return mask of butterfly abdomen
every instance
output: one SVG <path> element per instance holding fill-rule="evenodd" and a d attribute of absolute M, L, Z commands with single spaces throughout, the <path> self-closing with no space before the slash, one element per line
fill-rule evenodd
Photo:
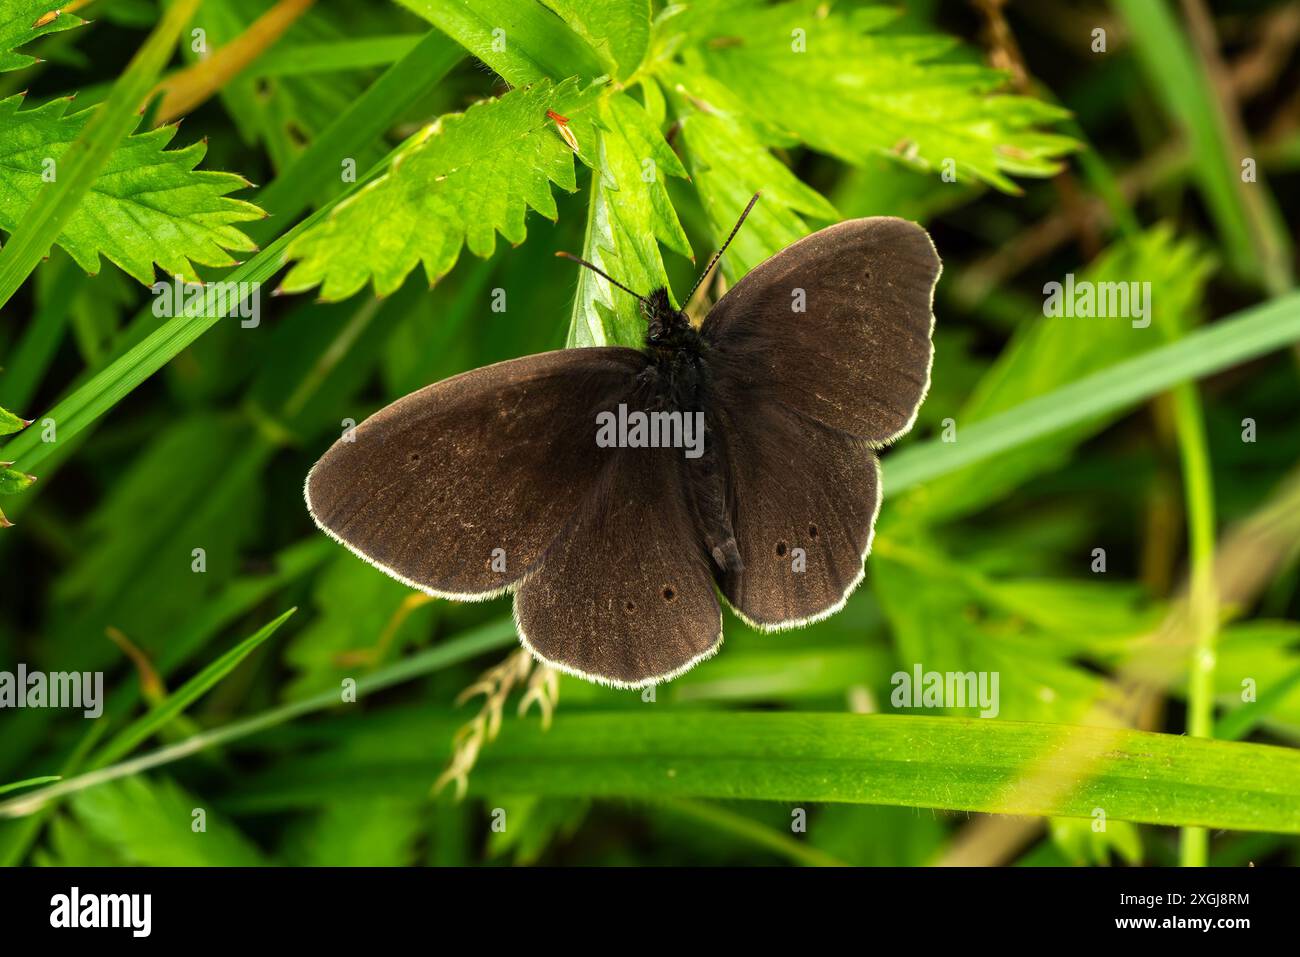
<path fill-rule="evenodd" d="M 737 545 L 728 505 L 726 472 L 718 420 L 713 402 L 711 372 L 706 359 L 701 355 L 695 357 L 691 400 L 695 408 L 703 411 L 705 421 L 703 451 L 699 458 L 685 462 L 687 491 L 692 504 L 698 530 L 719 572 L 738 574 L 744 569 Z"/>

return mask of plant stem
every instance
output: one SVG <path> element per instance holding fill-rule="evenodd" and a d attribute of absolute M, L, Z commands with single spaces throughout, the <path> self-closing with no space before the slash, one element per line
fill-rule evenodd
<path fill-rule="evenodd" d="M 314 4 L 315 0 L 281 0 L 261 15 L 239 36 L 219 48 L 210 56 L 160 82 L 153 91 L 153 96 L 161 93 L 163 98 L 154 118 L 154 125 L 161 125 L 188 114 L 220 90 L 270 47 Z"/>
<path fill-rule="evenodd" d="M 1217 631 L 1217 591 L 1214 572 L 1215 535 L 1215 508 L 1212 476 L 1199 394 L 1193 384 L 1186 383 L 1174 390 L 1174 412 L 1183 470 L 1190 552 L 1191 580 L 1188 609 L 1188 626 L 1192 629 L 1194 640 L 1190 667 L 1187 722 L 1189 735 L 1196 737 L 1212 737 L 1215 654 Z M 1205 866 L 1208 861 L 1208 832 L 1203 828 L 1187 827 L 1181 832 L 1180 861 L 1185 866 Z"/>

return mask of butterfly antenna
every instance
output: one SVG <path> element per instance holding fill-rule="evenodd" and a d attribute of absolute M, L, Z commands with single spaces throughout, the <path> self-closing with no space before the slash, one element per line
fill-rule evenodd
<path fill-rule="evenodd" d="M 746 206 L 726 240 L 711 259 L 703 272 L 683 302 L 689 302 L 697 289 L 701 286 L 737 234 L 743 223 L 760 197 L 762 192 L 756 192 Z"/>
<path fill-rule="evenodd" d="M 610 276 L 598 267 L 587 261 L 565 251 L 558 251 L 555 255 L 575 262 L 591 270 L 604 278 L 613 285 L 633 296 L 643 303 L 647 301 L 645 296 L 636 293 Z"/>

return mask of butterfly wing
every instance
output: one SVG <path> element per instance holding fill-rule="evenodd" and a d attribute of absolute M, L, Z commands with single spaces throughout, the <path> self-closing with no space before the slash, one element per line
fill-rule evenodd
<path fill-rule="evenodd" d="M 932 294 L 941 266 L 928 235 L 917 225 L 889 217 L 844 222 L 803 239 L 755 268 L 724 296 L 702 325 L 714 381 L 714 398 L 727 475 L 727 502 L 742 566 L 719 574 L 723 595 L 742 618 L 763 629 L 793 627 L 823 618 L 839 609 L 862 578 L 881 495 L 878 460 L 872 450 L 908 431 L 928 387 L 931 362 Z"/>
<path fill-rule="evenodd" d="M 715 376 L 732 394 L 775 402 L 825 425 L 882 446 L 909 430 L 929 385 L 932 351 L 932 295 L 942 266 L 928 234 L 917 224 L 887 216 L 850 221 L 829 227 L 796 242 L 756 267 L 729 291 L 710 312 L 702 327 Z"/>
<path fill-rule="evenodd" d="M 309 511 L 320 528 L 367 561 L 410 586 L 427 593 L 464 600 L 487 599 L 516 585 L 532 570 L 598 481 L 605 456 L 596 452 L 596 412 L 613 408 L 627 397 L 647 360 L 639 351 L 619 348 L 582 348 L 538 354 L 477 369 L 428 386 L 381 409 L 329 449 L 308 475 L 305 494 Z"/>
<path fill-rule="evenodd" d="M 773 630 L 804 625 L 835 613 L 862 579 L 880 499 L 879 464 L 869 443 L 801 417 L 774 403 L 748 405 L 741 416 L 729 418 L 719 432 L 726 449 L 727 499 L 740 565 L 718 573 L 719 587 L 737 615 L 756 628 Z"/>
<path fill-rule="evenodd" d="M 681 449 L 620 449 L 608 459 L 603 474 L 565 532 L 549 548 L 538 572 L 527 579 L 516 594 L 515 613 L 522 641 L 541 660 L 570 674 L 621 687 L 639 687 L 671 679 L 714 653 L 722 641 L 721 614 L 707 557 L 696 531 L 685 488 Z"/>

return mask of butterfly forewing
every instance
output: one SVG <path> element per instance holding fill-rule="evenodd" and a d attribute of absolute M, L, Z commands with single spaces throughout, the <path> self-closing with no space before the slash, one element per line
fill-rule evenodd
<path fill-rule="evenodd" d="M 929 384 L 932 350 L 932 293 L 941 265 L 928 234 L 916 224 L 889 216 L 851 221 L 828 227 L 789 246 L 752 270 L 720 300 L 702 325 L 714 377 L 729 394 L 753 401 L 762 399 L 781 403 L 828 426 L 878 444 L 887 443 L 909 429 Z"/>
<path fill-rule="evenodd" d="M 321 529 L 391 575 L 425 592 L 464 599 L 487 598 L 516 584 L 531 571 L 593 487 L 606 461 L 595 445 L 596 414 L 625 400 L 648 359 L 634 349 L 588 348 L 542 353 L 475 370 L 424 388 L 382 409 L 335 443 L 309 474 L 305 490 L 309 510 Z"/>

